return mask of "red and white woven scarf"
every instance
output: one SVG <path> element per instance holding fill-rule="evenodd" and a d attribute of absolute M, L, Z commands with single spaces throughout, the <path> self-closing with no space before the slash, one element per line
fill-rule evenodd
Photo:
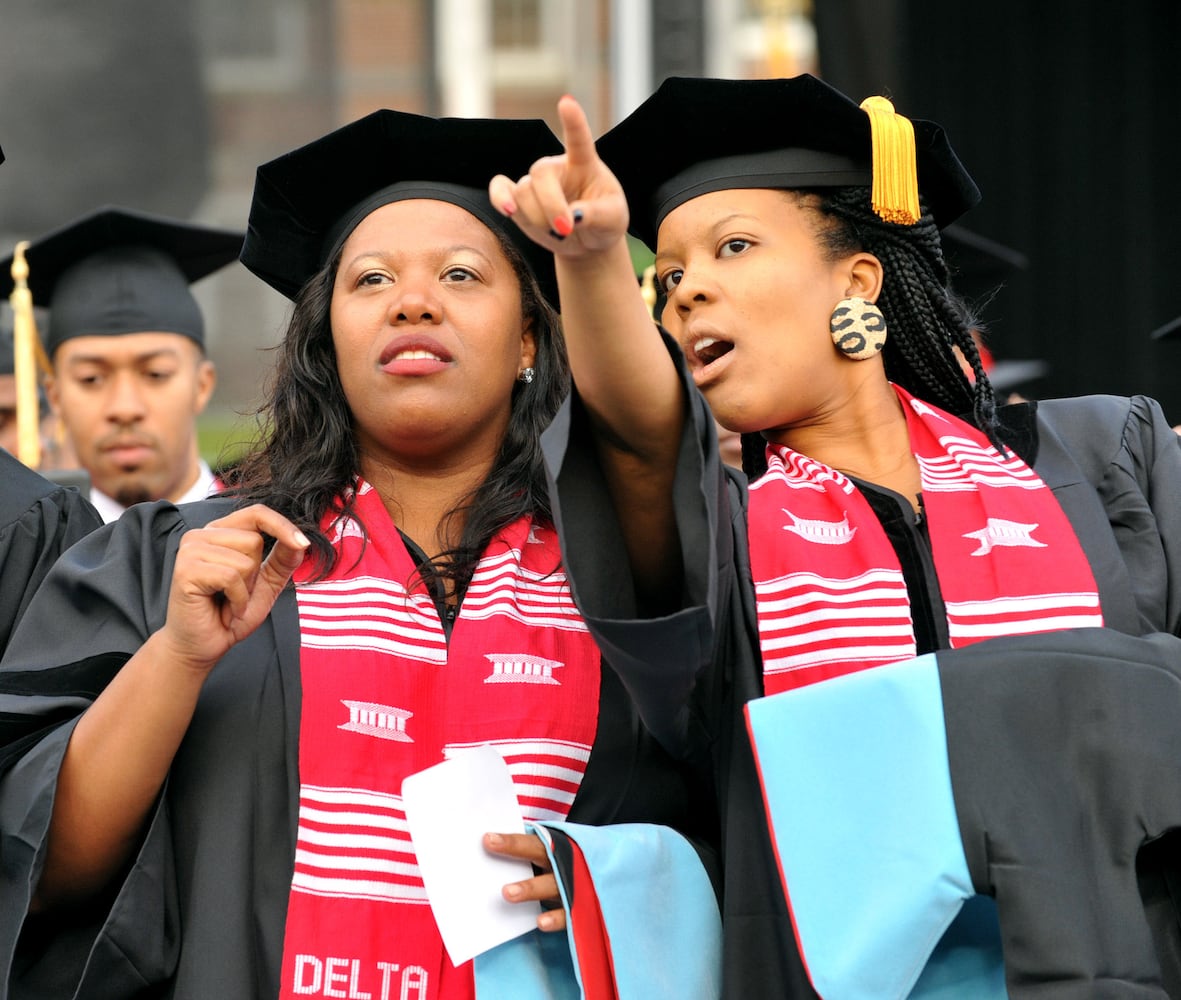
<path fill-rule="evenodd" d="M 854 484 L 845 475 L 786 447 L 768 446 L 768 473 L 751 487 L 749 537 L 767 695 L 916 655 L 916 645 L 908 597 L 898 558 L 875 514 Z M 924 508 L 935 568 L 946 608 L 950 642 L 954 649 L 991 637 L 1103 625 L 1094 575 L 1070 524 L 1049 487 L 1017 456 L 1003 457 L 978 429 L 895 388 L 905 410 L 912 450 L 920 465 Z"/>
<path fill-rule="evenodd" d="M 485 553 L 466 592 L 449 643 L 433 602 L 376 491 L 360 482 L 355 512 L 370 534 L 367 546 L 356 521 L 324 520 L 340 558 L 329 578 L 310 584 L 310 560 L 296 576 L 301 638 L 300 798 L 297 849 L 286 924 L 281 995 L 468 1000 L 475 995 L 470 962 L 455 969 L 448 960 L 430 910 L 405 821 L 400 792 L 402 779 L 465 748 L 490 742 L 506 758 L 526 819 L 564 819 L 581 784 L 598 724 L 599 654 L 570 595 L 554 532 L 525 518 L 504 530 Z"/>

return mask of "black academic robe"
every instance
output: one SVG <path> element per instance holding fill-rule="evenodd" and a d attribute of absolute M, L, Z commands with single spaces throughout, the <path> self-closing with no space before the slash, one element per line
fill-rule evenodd
<path fill-rule="evenodd" d="M 231 511 L 232 500 L 217 499 L 176 507 L 165 502 L 137 506 L 72 549 L 48 576 L 19 629 L 0 671 L 0 968 L 12 998 L 263 998 L 277 995 L 286 909 L 293 868 L 298 802 L 298 745 L 300 698 L 298 609 L 292 587 L 285 589 L 262 626 L 219 661 L 207 681 L 138 855 L 126 875 L 108 896 L 76 915 L 26 919 L 27 904 L 38 875 L 58 768 L 75 720 L 125 661 L 164 622 L 171 574 L 181 533 Z M 645 731 L 613 670 L 603 669 L 597 735 L 585 776 L 568 818 L 577 823 L 647 822 L 668 825 L 703 842 L 711 837 L 710 798 L 682 764 L 676 764 Z"/>
<path fill-rule="evenodd" d="M 10 635 L 37 587 L 59 555 L 67 548 L 102 523 L 96 512 L 76 489 L 57 485 L 30 470 L 9 453 L 0 449 L 0 656 L 7 646 Z"/>
<path fill-rule="evenodd" d="M 679 454 L 674 495 L 684 568 L 682 610 L 662 618 L 643 619 L 617 570 L 627 559 L 603 478 L 596 462 L 587 416 L 575 394 L 543 437 L 564 558 L 576 600 L 602 648 L 633 677 L 663 675 L 667 681 L 656 698 L 634 691 L 649 726 L 675 751 L 712 753 L 722 809 L 724 968 L 726 997 L 815 997 L 799 954 L 767 826 L 766 812 L 743 715 L 744 704 L 763 695 L 754 590 L 747 551 L 745 479 L 719 460 L 711 414 L 688 374 L 677 346 L 665 338 L 686 391 L 688 419 Z M 1181 633 L 1181 449 L 1155 401 L 1099 396 L 1011 406 L 1005 409 L 1006 439 L 1054 490 L 1093 568 L 1108 629 L 1131 636 Z M 1173 834 L 1141 850 L 1141 886 L 1166 984 L 1181 997 L 1181 838 Z M 925 537 L 904 500 L 886 491 L 866 491 L 898 553 L 912 597 L 928 604 L 927 646 L 947 651 L 944 608 Z M 1107 969 L 1095 948 L 1095 967 L 1070 970 L 1079 977 L 1039 996 L 1089 996 L 1112 973 L 1111 996 L 1161 996 L 1154 967 Z M 993 783 L 1021 782 L 1010 761 L 990 773 L 987 753 L 975 763 Z M 941 672 L 963 654 L 976 663 L 987 654 L 986 643 L 939 656 Z M 986 689 L 961 690 L 959 702 L 945 707 L 949 720 L 964 712 L 963 700 L 997 698 Z M 981 839 L 969 820 L 970 803 L 958 800 L 965 843 Z M 1067 936 L 1073 916 L 1068 906 L 1046 908 Z M 1007 982 L 1012 995 L 1037 982 L 1036 954 L 1029 981 Z M 1005 671 L 1003 683 L 1016 698 L 1022 672 Z M 1022 928 L 1009 918 L 1011 933 L 1020 937 Z M 978 769 L 963 785 L 980 781 Z"/>

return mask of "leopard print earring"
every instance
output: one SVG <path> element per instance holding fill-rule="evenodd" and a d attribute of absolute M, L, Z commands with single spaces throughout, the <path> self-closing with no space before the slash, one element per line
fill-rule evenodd
<path fill-rule="evenodd" d="M 881 310 L 871 301 L 857 297 L 847 297 L 838 302 L 830 317 L 830 331 L 834 345 L 840 352 L 851 360 L 861 361 L 876 357 L 881 351 L 887 338 L 887 325 Z"/>

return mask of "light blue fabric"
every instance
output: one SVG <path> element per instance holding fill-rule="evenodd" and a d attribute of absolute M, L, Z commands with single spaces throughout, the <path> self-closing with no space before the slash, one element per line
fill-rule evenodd
<path fill-rule="evenodd" d="M 666 827 L 648 824 L 623 824 L 599 827 L 562 823 L 527 824 L 527 829 L 539 835 L 553 857 L 549 829 L 560 831 L 576 843 L 586 860 L 607 930 L 620 1000 L 717 1000 L 721 994 L 721 925 L 714 891 L 694 848 L 679 834 Z M 584 997 L 577 975 L 572 930 L 565 937 L 531 933 L 475 958 L 477 996 L 482 1000 L 549 998 L 560 1000 Z M 559 878 L 559 892 L 569 913 L 568 891 Z M 539 951 L 536 938 L 545 938 Z M 563 956 L 556 949 L 565 943 Z"/>
<path fill-rule="evenodd" d="M 989 897 L 977 895 L 967 901 L 933 953 L 910 995 L 911 1000 L 1007 1000 L 1008 994 L 1005 984 L 1002 946 L 996 903 Z"/>
<path fill-rule="evenodd" d="M 563 935 L 533 930 L 476 957 L 473 963 L 477 1000 L 582 1000 L 583 994 L 572 964 L 570 947 Z"/>
<path fill-rule="evenodd" d="M 827 1000 L 883 1000 L 906 997 L 965 900 L 974 895 L 960 838 L 951 785 L 939 679 L 934 654 L 875 668 L 747 703 L 746 710 L 778 856 L 803 957 L 816 991 Z"/>

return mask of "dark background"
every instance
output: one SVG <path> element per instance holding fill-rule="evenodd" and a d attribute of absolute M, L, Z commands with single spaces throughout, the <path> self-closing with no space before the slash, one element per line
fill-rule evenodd
<path fill-rule="evenodd" d="M 1116 2 L 1045 0 L 813 0 L 820 75 L 857 102 L 874 93 L 891 96 L 901 114 L 940 122 L 983 193 L 983 202 L 960 221 L 965 227 L 1020 252 L 1028 261 L 1027 269 L 1011 273 L 983 314 L 997 359 L 1040 358 L 1050 363 L 1049 375 L 1028 387 L 1027 394 L 1045 397 L 1081 393 L 1146 393 L 1159 399 L 1173 423 L 1181 421 L 1181 338 L 1154 342 L 1148 334 L 1181 313 L 1181 78 L 1181 2 L 1174 0 Z M 656 67 L 659 76 L 703 74 L 688 26 L 699 22 L 706 0 L 654 0 Z"/>
<path fill-rule="evenodd" d="M 900 112 L 940 122 L 983 192 L 983 202 L 960 221 L 975 231 L 1020 251 L 1030 261 L 1027 270 L 1012 274 L 985 313 L 997 357 L 1040 357 L 1050 362 L 1050 375 L 1033 387 L 1040 396 L 1093 392 L 1146 393 L 1159 399 L 1173 422 L 1181 422 L 1181 339 L 1151 341 L 1150 332 L 1181 313 L 1181 167 L 1181 84 L 1177 69 L 1181 45 L 1181 4 L 1173 0 L 1135 0 L 1125 3 L 994 0 L 986 4 L 912 0 L 816 0 L 821 76 L 856 99 L 882 91 L 893 96 Z"/>

